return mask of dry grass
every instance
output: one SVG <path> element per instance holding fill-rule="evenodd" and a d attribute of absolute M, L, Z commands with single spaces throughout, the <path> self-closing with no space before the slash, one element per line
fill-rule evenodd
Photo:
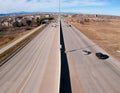
<path fill-rule="evenodd" d="M 120 53 L 115 52 L 118 50 L 120 50 L 120 19 L 111 19 L 110 22 L 90 22 L 83 24 L 78 23 L 77 21 L 73 19 L 72 20 L 70 19 L 66 19 L 70 22 L 76 27 L 89 38 L 99 45 L 101 47 L 109 53 L 115 57 L 119 60 L 120 60 Z"/>
<path fill-rule="evenodd" d="M 16 34 L 9 35 L 5 35 L 1 37 L 0 38 L 0 49 L 6 46 L 17 39 L 24 35 L 28 33 L 28 31 L 26 32 L 24 32 Z"/>

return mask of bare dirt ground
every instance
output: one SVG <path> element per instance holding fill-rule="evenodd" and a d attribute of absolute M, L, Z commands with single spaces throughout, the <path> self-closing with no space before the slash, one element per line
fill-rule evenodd
<path fill-rule="evenodd" d="M 77 21 L 77 18 L 68 18 L 67 21 L 68 21 L 76 27 L 89 38 L 92 40 L 105 50 L 110 54 L 112 55 L 119 60 L 120 60 L 120 53 L 116 52 L 120 50 L 120 18 L 114 19 L 113 18 L 108 20 L 107 18 L 105 19 L 104 20 L 104 21 L 98 21 L 98 20 L 102 20 L 104 19 L 100 18 L 94 18 L 94 20 L 95 21 L 91 21 L 91 18 L 89 22 L 84 22 L 84 24 Z M 97 20 L 97 21 L 96 22 L 95 20 Z"/>
<path fill-rule="evenodd" d="M 36 28 L 34 27 L 14 27 L 16 28 L 10 27 L 4 27 L 4 30 L 2 31 L 0 31 L 0 48 L 1 48 L 16 40 L 17 39 L 26 34 L 29 33 L 30 30 Z"/>

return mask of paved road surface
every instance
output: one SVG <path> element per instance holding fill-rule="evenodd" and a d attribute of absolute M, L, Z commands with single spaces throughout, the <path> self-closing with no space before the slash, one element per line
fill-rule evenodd
<path fill-rule="evenodd" d="M 55 28 L 56 27 L 51 27 L 52 24 L 51 24 L 46 28 L 39 34 L 38 34 L 36 38 L 35 38 L 18 53 L 5 64 L 1 67 L 0 68 L 0 93 L 58 93 L 59 91 L 60 73 L 60 51 L 59 47 L 60 41 L 59 30 L 59 26 Z"/>
<path fill-rule="evenodd" d="M 66 51 L 65 51 L 67 55 L 69 67 L 71 83 L 72 91 L 72 93 L 120 93 L 120 62 L 116 62 L 118 61 L 116 60 L 109 55 L 110 57 L 109 59 L 103 60 L 98 59 L 95 55 L 96 52 L 100 52 L 107 53 L 99 47 L 94 43 L 91 41 L 79 31 L 75 28 L 72 26 L 73 27 L 69 27 L 67 23 L 65 23 L 62 19 L 62 24 L 64 40 Z M 88 55 L 83 55 L 85 54 L 81 51 L 83 50 L 88 50 L 92 52 L 92 54 Z"/>

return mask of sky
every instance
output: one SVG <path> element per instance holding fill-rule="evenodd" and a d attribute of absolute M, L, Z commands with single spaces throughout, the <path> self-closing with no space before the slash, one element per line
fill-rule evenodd
<path fill-rule="evenodd" d="M 65 12 L 78 13 L 93 14 L 97 14 L 114 15 L 119 15 L 120 17 L 120 0 L 60 0 L 60 8 L 61 12 Z M 4 13 L 21 12 L 21 11 L 28 12 L 59 12 L 59 0 L 0 0 L 0 14 Z"/>

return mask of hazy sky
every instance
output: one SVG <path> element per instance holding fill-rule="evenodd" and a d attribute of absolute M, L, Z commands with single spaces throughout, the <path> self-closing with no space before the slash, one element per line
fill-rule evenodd
<path fill-rule="evenodd" d="M 96 14 L 107 14 L 116 15 L 120 15 L 120 0 L 62 0 L 60 1 L 61 3 L 61 11 L 64 12 L 70 12 L 79 13 Z M 0 0 L 0 13 L 4 13 L 19 12 L 23 11 L 28 12 L 58 12 L 59 10 L 59 0 Z"/>

